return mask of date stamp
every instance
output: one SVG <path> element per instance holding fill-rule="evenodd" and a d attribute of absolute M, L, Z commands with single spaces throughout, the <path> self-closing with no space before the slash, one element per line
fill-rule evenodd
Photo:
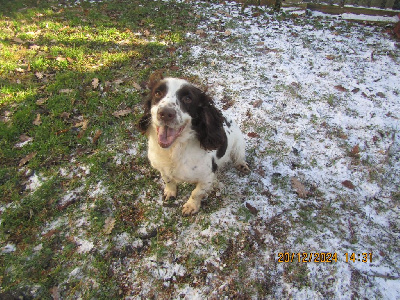
<path fill-rule="evenodd" d="M 299 252 L 295 253 L 285 252 L 278 252 L 278 263 L 291 263 L 295 262 L 302 263 L 337 263 L 338 261 L 342 261 L 348 263 L 362 262 L 363 263 L 372 263 L 372 252 L 356 253 L 344 253 L 343 255 L 339 255 L 335 252 Z"/>

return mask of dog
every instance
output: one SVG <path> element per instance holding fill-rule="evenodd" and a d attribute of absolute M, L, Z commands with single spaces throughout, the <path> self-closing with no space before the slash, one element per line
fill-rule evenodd
<path fill-rule="evenodd" d="M 242 133 L 234 121 L 224 116 L 215 106 L 210 96 L 184 79 L 174 78 L 161 78 L 149 83 L 150 93 L 145 103 L 144 113 L 138 123 L 139 130 L 148 136 L 148 157 L 152 166 L 159 171 L 165 184 L 164 195 L 164 202 L 177 196 L 177 183 L 184 182 L 194 183 L 196 186 L 187 202 L 183 206 L 182 213 L 186 216 L 195 214 L 199 211 L 202 199 L 206 197 L 212 186 L 217 170 L 227 163 L 231 161 L 239 171 L 246 173 L 250 171 L 245 159 L 245 143 Z"/>

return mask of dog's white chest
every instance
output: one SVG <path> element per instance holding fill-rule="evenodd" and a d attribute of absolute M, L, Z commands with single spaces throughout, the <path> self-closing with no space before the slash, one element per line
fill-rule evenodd
<path fill-rule="evenodd" d="M 161 172 L 179 182 L 189 182 L 194 183 L 207 176 L 210 172 L 212 163 L 210 157 L 207 152 L 200 148 L 196 139 L 186 143 L 179 143 L 168 149 L 164 149 L 158 146 L 155 139 L 150 138 L 149 143 L 149 150 L 148 157 L 153 167 Z"/>

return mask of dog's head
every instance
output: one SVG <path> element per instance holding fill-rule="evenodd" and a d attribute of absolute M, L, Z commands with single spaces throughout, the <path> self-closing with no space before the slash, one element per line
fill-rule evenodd
<path fill-rule="evenodd" d="M 150 93 L 148 98 L 145 103 L 145 110 L 144 114 L 140 120 L 138 126 L 143 133 L 147 132 L 150 126 L 154 126 L 155 130 L 157 131 L 158 143 L 162 148 L 168 148 L 177 140 L 183 131 L 188 130 L 194 130 L 201 146 L 207 150 L 212 150 L 217 149 L 226 142 L 226 136 L 223 127 L 224 118 L 219 110 L 215 108 L 212 99 L 202 91 L 185 80 L 176 78 L 166 78 L 150 83 Z"/>

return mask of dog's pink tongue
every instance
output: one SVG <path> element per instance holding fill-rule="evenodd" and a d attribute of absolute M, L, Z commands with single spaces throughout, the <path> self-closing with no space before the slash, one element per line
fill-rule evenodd
<path fill-rule="evenodd" d="M 167 126 L 163 126 L 158 128 L 158 142 L 161 147 L 166 148 L 170 146 L 174 141 L 176 137 L 178 131 L 172 128 L 170 128 Z"/>

